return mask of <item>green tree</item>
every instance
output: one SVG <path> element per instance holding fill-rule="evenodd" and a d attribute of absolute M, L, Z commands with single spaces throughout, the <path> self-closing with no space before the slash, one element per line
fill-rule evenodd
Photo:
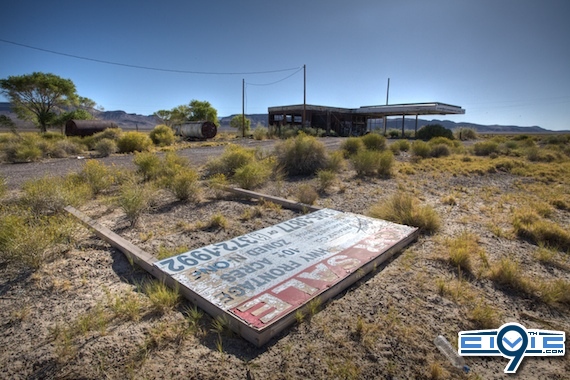
<path fill-rule="evenodd" d="M 251 126 L 251 120 L 248 118 L 242 118 L 242 115 L 235 115 L 230 121 L 230 126 L 237 129 L 239 134 L 239 135 L 244 136 L 249 133 Z"/>
<path fill-rule="evenodd" d="M 172 127 L 186 123 L 190 121 L 211 121 L 219 127 L 219 123 L 217 113 L 217 111 L 209 102 L 205 101 L 192 100 L 188 105 L 181 105 L 176 107 L 171 110 L 160 110 L 154 113 L 154 115 L 160 118 L 165 125 Z"/>
<path fill-rule="evenodd" d="M 66 110 L 79 105 L 81 99 L 77 94 L 75 85 L 71 80 L 62 78 L 56 75 L 49 73 L 35 72 L 29 75 L 13 76 L 0 80 L 0 87 L 9 100 L 14 111 L 20 119 L 33 121 L 40 128 L 41 132 L 45 132 L 47 128 L 57 122 L 58 115 Z"/>
<path fill-rule="evenodd" d="M 209 102 L 205 101 L 192 100 L 189 105 L 191 111 L 191 115 L 189 118 L 190 121 L 208 121 L 212 122 L 219 127 L 219 122 L 218 118 L 217 111 Z"/>
<path fill-rule="evenodd" d="M 168 110 L 159 110 L 154 113 L 154 115 L 160 119 L 164 125 L 166 125 L 170 127 L 173 127 L 173 121 L 171 120 L 172 116 L 172 111 Z"/>

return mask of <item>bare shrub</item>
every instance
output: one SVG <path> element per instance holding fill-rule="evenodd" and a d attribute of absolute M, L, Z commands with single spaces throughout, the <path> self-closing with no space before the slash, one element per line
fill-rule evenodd
<path fill-rule="evenodd" d="M 253 134 L 253 138 L 256 140 L 263 140 L 267 138 L 268 138 L 268 129 L 262 126 L 258 126 L 254 129 Z"/>
<path fill-rule="evenodd" d="M 223 174 L 227 176 L 232 176 L 237 169 L 250 163 L 255 160 L 255 150 L 251 149 L 247 149 L 238 145 L 230 144 L 219 158 L 212 159 L 207 162 L 206 168 L 210 175 L 217 174 Z"/>
<path fill-rule="evenodd" d="M 20 200 L 25 206 L 30 208 L 35 214 L 47 214 L 61 212 L 68 205 L 76 206 L 84 202 L 91 197 L 91 191 L 88 185 L 83 183 L 78 183 L 72 176 L 64 178 L 60 177 L 45 177 L 28 181 L 22 186 L 23 194 Z"/>
<path fill-rule="evenodd" d="M 154 189 L 148 185 L 141 185 L 134 182 L 127 182 L 121 186 L 120 193 L 117 199 L 117 203 L 125 213 L 125 216 L 131 225 L 135 225 L 143 214 L 150 209 L 152 197 L 154 192 Z"/>
<path fill-rule="evenodd" d="M 373 176 L 377 175 L 383 177 L 389 177 L 391 174 L 394 161 L 394 156 L 391 150 L 387 150 L 382 152 L 375 150 L 362 150 L 351 157 L 351 161 L 355 170 L 359 176 Z"/>
<path fill-rule="evenodd" d="M 313 205 L 316 201 L 318 198 L 318 194 L 317 192 L 311 185 L 307 184 L 301 184 L 297 190 L 297 197 L 299 201 L 300 202 L 309 205 Z"/>
<path fill-rule="evenodd" d="M 337 181 L 337 177 L 335 172 L 331 170 L 320 170 L 315 174 L 317 175 L 318 183 L 318 187 L 319 191 L 324 192 L 325 192 Z"/>
<path fill-rule="evenodd" d="M 102 191 L 109 189 L 114 183 L 114 178 L 109 168 L 102 163 L 96 160 L 87 160 L 84 165 L 82 170 L 78 174 L 81 179 L 88 185 L 94 195 L 98 194 Z"/>
<path fill-rule="evenodd" d="M 172 145 L 176 139 L 174 132 L 169 126 L 165 125 L 157 125 L 149 134 L 150 138 L 155 145 L 163 147 Z"/>
<path fill-rule="evenodd" d="M 131 153 L 136 151 L 143 152 L 149 150 L 152 145 L 152 141 L 148 135 L 140 132 L 130 131 L 122 134 L 117 141 L 117 145 L 120 153 Z"/>
<path fill-rule="evenodd" d="M 156 179 L 159 175 L 161 171 L 161 159 L 155 153 L 151 152 L 139 152 L 134 155 L 133 163 L 137 166 L 138 170 L 137 170 L 143 177 L 145 181 Z"/>
<path fill-rule="evenodd" d="M 327 164 L 326 147 L 314 137 L 301 133 L 297 137 L 288 139 L 276 145 L 275 150 L 278 165 L 290 175 L 304 175 L 316 173 L 319 169 L 323 169 Z"/>
<path fill-rule="evenodd" d="M 412 154 L 416 157 L 423 158 L 427 158 L 429 157 L 431 153 L 431 149 L 430 145 L 423 141 L 414 141 L 411 146 L 411 148 Z"/>
<path fill-rule="evenodd" d="M 237 183 L 239 187 L 246 189 L 254 189 L 266 183 L 269 179 L 272 173 L 272 165 L 268 161 L 264 160 L 265 161 L 254 161 L 243 166 L 237 169 L 232 179 Z"/>
<path fill-rule="evenodd" d="M 494 153 L 498 153 L 499 144 L 497 142 L 493 141 L 482 141 L 474 144 L 473 147 L 474 154 L 478 156 L 488 156 Z"/>
<path fill-rule="evenodd" d="M 94 149 L 103 157 L 106 157 L 118 151 L 118 147 L 115 141 L 111 139 L 105 138 L 95 143 Z"/>
<path fill-rule="evenodd" d="M 198 180 L 198 173 L 191 169 L 184 169 L 176 173 L 170 180 L 168 188 L 170 189 L 177 199 L 184 201 L 190 200 L 195 201 L 199 200 L 200 194 L 200 188 Z"/>
<path fill-rule="evenodd" d="M 350 157 L 365 149 L 364 143 L 362 139 L 355 137 L 349 137 L 344 141 L 343 141 L 340 147 L 341 150 L 345 152 L 345 156 Z"/>
<path fill-rule="evenodd" d="M 361 139 L 365 147 L 369 150 L 379 150 L 377 151 L 384 150 L 386 147 L 386 138 L 383 136 L 377 133 L 369 133 L 361 137 Z"/>

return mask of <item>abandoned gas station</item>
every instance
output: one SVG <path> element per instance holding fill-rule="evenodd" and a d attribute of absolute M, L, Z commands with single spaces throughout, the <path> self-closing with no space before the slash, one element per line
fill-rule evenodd
<path fill-rule="evenodd" d="M 434 115 L 465 114 L 465 110 L 459 106 L 436 102 L 430 103 L 419 103 L 365 106 L 354 109 L 312 105 L 308 104 L 268 107 L 268 124 L 280 127 L 287 126 L 298 127 L 302 126 L 325 130 L 327 135 L 348 136 L 360 136 L 372 130 L 382 129 L 385 134 L 387 117 L 402 116 L 402 137 L 404 134 L 405 116 L 415 116 L 416 121 L 415 132 L 418 132 L 418 115 Z"/>

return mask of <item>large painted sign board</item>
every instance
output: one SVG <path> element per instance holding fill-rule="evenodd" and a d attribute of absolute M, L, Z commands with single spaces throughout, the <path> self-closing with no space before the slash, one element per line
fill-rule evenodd
<path fill-rule="evenodd" d="M 259 347 L 296 320 L 294 314 L 317 296 L 324 302 L 340 292 L 417 238 L 418 230 L 414 228 L 360 215 L 327 209 L 323 209 L 227 241 L 207 246 L 156 262 L 155 266 L 178 283 L 188 298 L 213 316 L 224 316 L 229 320 L 231 327 L 248 340 Z"/>

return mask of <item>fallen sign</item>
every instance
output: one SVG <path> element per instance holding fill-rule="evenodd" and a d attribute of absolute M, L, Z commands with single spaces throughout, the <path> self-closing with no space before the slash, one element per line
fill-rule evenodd
<path fill-rule="evenodd" d="M 257 346 L 262 346 L 296 320 L 296 311 L 304 311 L 309 302 L 317 298 L 324 302 L 342 291 L 417 238 L 418 229 L 356 214 L 327 209 L 323 209 L 253 232 L 219 243 L 193 250 L 160 261 L 75 209 L 69 206 L 65 209 L 95 231 L 96 235 L 120 250 L 128 257 L 154 276 L 172 287 L 177 287 L 186 298 L 214 317 L 224 318 L 232 329 L 244 338 Z"/>
<path fill-rule="evenodd" d="M 195 295 L 189 299 L 212 315 L 225 317 L 232 328 L 244 338 L 257 346 L 262 346 L 286 327 L 295 322 L 296 313 L 317 297 L 324 302 L 340 292 L 417 238 L 418 229 L 360 215 L 327 209 L 323 209 L 251 233 L 155 262 L 155 266 L 178 283 L 180 287 Z"/>

